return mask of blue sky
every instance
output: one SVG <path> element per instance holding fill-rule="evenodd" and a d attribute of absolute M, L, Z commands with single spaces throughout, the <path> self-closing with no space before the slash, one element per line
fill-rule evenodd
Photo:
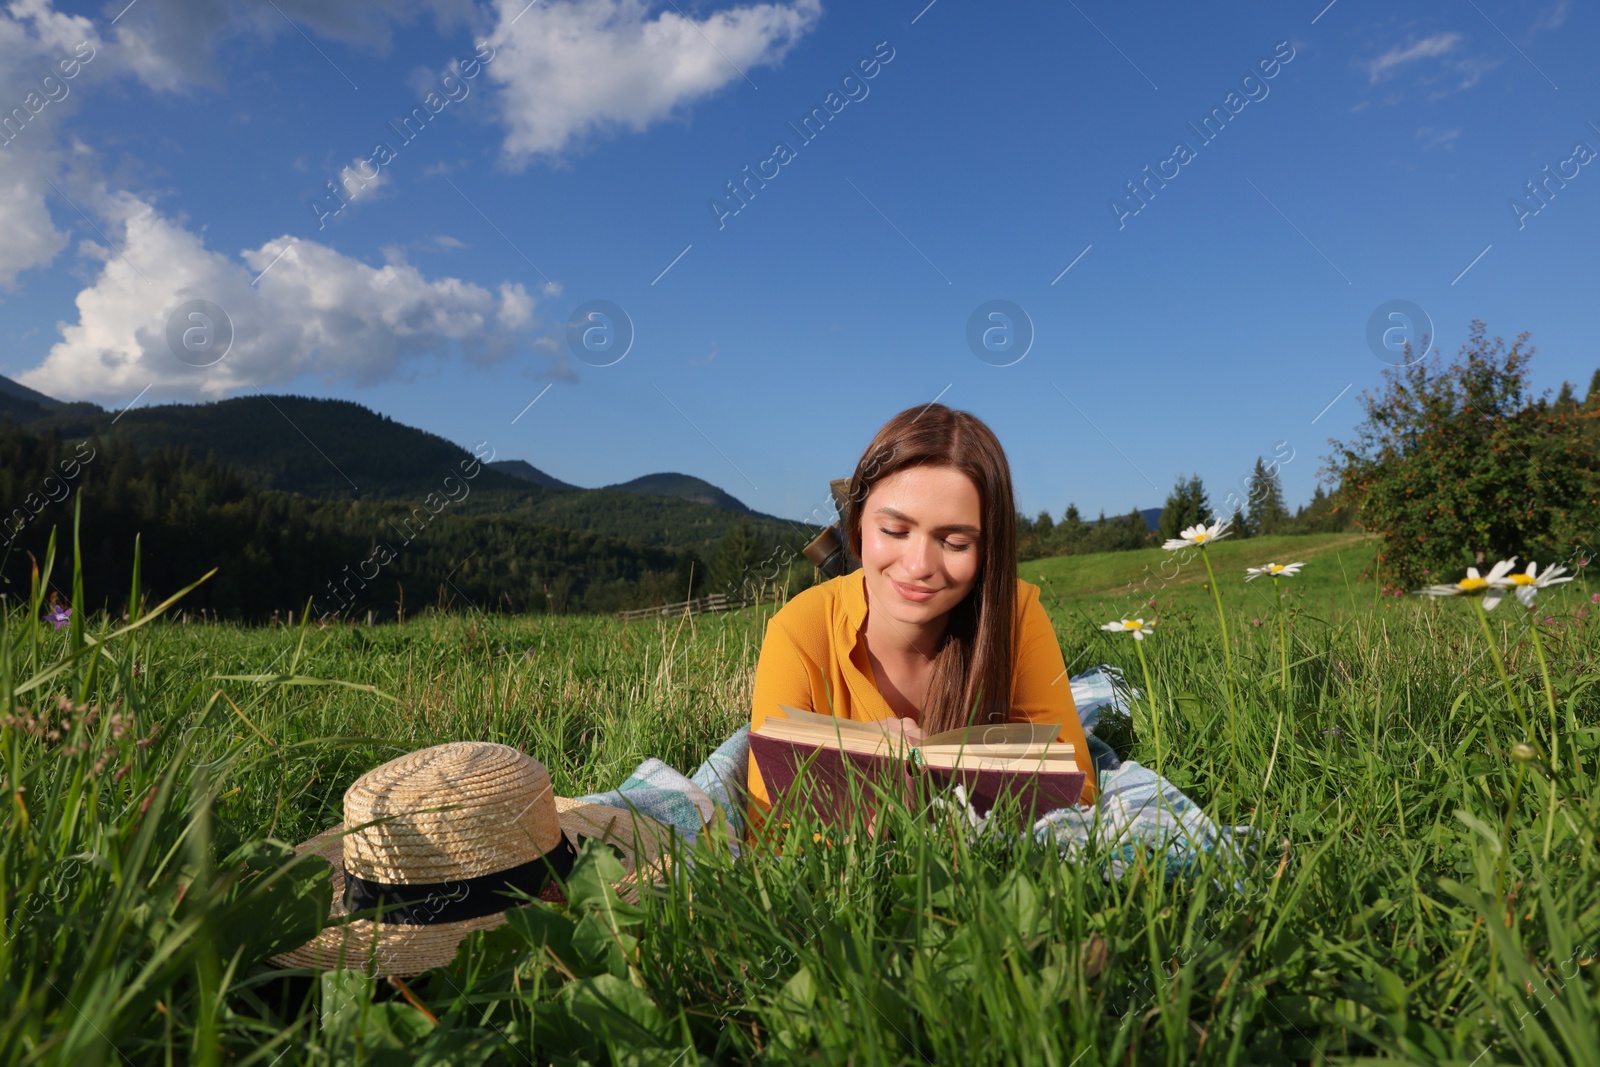
<path fill-rule="evenodd" d="M 1023 511 L 1157 506 L 1179 472 L 1200 472 L 1216 500 L 1276 449 L 1291 503 L 1309 497 L 1330 436 L 1347 435 L 1384 365 L 1367 344 L 1369 318 L 1387 301 L 1410 300 L 1433 321 L 1437 346 L 1453 354 L 1474 317 L 1506 337 L 1532 330 L 1537 386 L 1586 385 L 1600 358 L 1580 308 L 1593 306 L 1600 172 L 1575 145 L 1600 150 L 1596 13 L 1563 3 L 1423 2 L 1404 12 L 1361 0 L 1200 9 L 1185 5 L 901 3 L 650 4 L 620 0 L 464 1 L 219 0 L 61 6 L 25 0 L 0 15 L 0 107 L 24 109 L 0 152 L 0 372 L 53 394 L 119 407 L 270 391 L 350 398 L 468 446 L 481 441 L 578 485 L 603 485 L 661 469 L 698 474 L 765 512 L 805 517 L 889 414 L 936 397 L 986 418 L 1007 446 Z M 596 299 L 622 309 L 635 335 L 626 356 L 572 354 L 567 319 Z M 221 360 L 176 358 L 167 327 L 197 300 L 223 309 L 233 337 Z M 1026 314 L 1033 344 L 980 358 L 968 344 L 969 318 L 996 299 Z M 770 176 L 741 206 L 725 190 L 747 167 Z M 332 214 L 325 186 L 349 166 L 345 207 Z M 388 123 L 423 107 L 409 144 Z M 794 127 L 815 108 L 828 120 L 805 141 Z M 1142 207 L 1126 189 L 1153 172 Z M 1554 171 L 1541 203 L 1524 189 Z"/>

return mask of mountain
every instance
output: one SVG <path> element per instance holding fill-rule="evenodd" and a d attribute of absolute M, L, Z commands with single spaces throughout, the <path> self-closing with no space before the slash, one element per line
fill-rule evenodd
<path fill-rule="evenodd" d="M 90 404 L 62 404 L 8 381 L 0 396 L 0 417 L 44 438 L 57 431 L 64 441 L 91 437 L 127 446 L 143 456 L 169 448 L 238 472 L 256 486 L 320 500 L 390 502 L 414 509 L 431 497 L 455 500 L 450 510 L 466 515 L 491 516 L 619 540 L 642 548 L 712 557 L 724 537 L 742 521 L 752 521 L 760 544 L 802 544 L 815 533 L 804 525 L 758 514 L 709 483 L 679 474 L 651 475 L 617 487 L 592 490 L 566 484 L 522 460 L 496 460 L 493 440 L 476 443 L 471 452 L 435 434 L 411 427 L 350 401 L 279 395 L 244 396 L 210 403 L 151 405 L 114 413 Z M 463 493 L 461 472 L 476 471 Z"/>
<path fill-rule="evenodd" d="M 352 401 L 259 395 L 199 404 L 167 404 L 133 408 L 116 415 L 81 405 L 57 408 L 30 422 L 27 428 L 39 434 L 58 429 L 63 437 L 99 437 L 132 445 L 142 453 L 162 447 L 186 450 L 197 458 L 212 457 L 221 465 L 241 470 L 260 486 L 321 498 L 420 499 L 443 488 L 443 480 L 473 460 L 473 454 L 436 435 L 399 423 Z M 471 491 L 497 490 L 526 494 L 529 487 L 499 472 L 479 470 Z M 492 443 L 480 450 L 480 459 L 493 458 Z"/>
<path fill-rule="evenodd" d="M 62 406 L 60 402 L 0 375 L 0 420 L 8 418 L 16 422 L 24 422 L 43 416 L 52 409 Z"/>
<path fill-rule="evenodd" d="M 557 490 L 574 490 L 580 487 L 562 481 L 540 470 L 524 460 L 498 460 L 487 464 L 490 468 L 515 478 L 530 482 L 543 488 Z"/>
<path fill-rule="evenodd" d="M 3 376 L 0 376 L 0 395 L 30 402 L 41 408 L 47 409 L 61 406 L 61 402 Z"/>
<path fill-rule="evenodd" d="M 689 475 L 668 472 L 646 475 L 626 482 L 604 487 L 605 489 L 678 498 L 715 506 L 747 515 L 758 514 L 736 498 L 711 483 Z"/>
<path fill-rule="evenodd" d="M 1160 516 L 1164 509 L 1160 507 L 1152 508 L 1141 509 L 1141 513 L 1145 520 L 1148 528 L 1152 533 L 1158 529 Z"/>
<path fill-rule="evenodd" d="M 675 472 L 654 473 L 594 490 L 582 490 L 577 486 L 562 481 L 542 471 L 523 460 L 499 460 L 487 465 L 497 471 L 551 490 L 572 490 L 602 494 L 625 493 L 667 498 L 707 505 L 746 516 L 785 521 L 755 511 L 727 492 L 703 479 Z M 585 507 L 569 501 L 554 508 L 582 511 Z"/>
<path fill-rule="evenodd" d="M 66 536 L 68 574 L 76 548 L 95 590 L 90 603 L 120 613 L 117 590 L 129 590 L 136 561 L 147 604 L 160 600 L 214 568 L 215 574 L 184 600 L 184 610 L 259 621 L 307 610 L 313 617 L 394 618 L 432 608 L 472 608 L 486 612 L 606 611 L 681 599 L 688 594 L 692 558 L 594 533 L 555 528 L 496 514 L 473 514 L 464 507 L 393 500 L 319 499 L 262 487 L 239 470 L 165 448 L 142 453 L 129 443 L 97 437 L 92 443 L 35 435 L 11 422 L 0 424 L 0 500 L 23 504 L 0 527 L 0 589 L 27 592 L 54 536 Z M 81 490 L 77 494 L 49 492 L 45 487 L 64 482 Z M 57 557 L 54 587 L 61 589 L 63 560 Z M 449 482 L 460 497 L 466 481 Z"/>

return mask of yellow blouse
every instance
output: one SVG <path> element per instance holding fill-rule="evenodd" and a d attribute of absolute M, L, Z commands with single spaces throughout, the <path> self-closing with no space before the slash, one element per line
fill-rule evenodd
<path fill-rule="evenodd" d="M 863 570 L 857 570 L 808 589 L 795 597 L 769 621 L 755 675 L 751 726 L 754 730 L 780 704 L 860 721 L 882 720 L 894 714 L 878 690 L 862 633 L 868 612 Z M 1059 740 L 1074 744 L 1077 765 L 1089 775 L 1079 803 L 1092 804 L 1096 795 L 1094 766 L 1071 694 L 1065 662 L 1047 614 L 1038 599 L 1038 587 L 1018 579 L 1016 661 L 1011 700 L 1013 721 L 1060 724 Z M 759 828 L 770 805 L 766 789 L 752 756 L 748 769 L 751 826 Z"/>

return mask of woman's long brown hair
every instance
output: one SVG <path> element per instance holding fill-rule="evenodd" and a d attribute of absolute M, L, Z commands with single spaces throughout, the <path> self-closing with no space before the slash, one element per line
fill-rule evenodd
<path fill-rule="evenodd" d="M 859 560 L 862 550 L 862 509 L 873 485 L 894 473 L 917 466 L 951 467 L 965 474 L 979 490 L 981 511 L 981 563 L 973 590 L 950 612 L 919 723 L 925 734 L 971 725 L 1003 722 L 1008 720 L 1014 664 L 1014 636 L 1017 576 L 1016 518 L 1009 464 L 994 432 L 973 415 L 935 403 L 902 411 L 881 428 L 863 454 L 852 477 L 844 522 L 850 548 Z"/>

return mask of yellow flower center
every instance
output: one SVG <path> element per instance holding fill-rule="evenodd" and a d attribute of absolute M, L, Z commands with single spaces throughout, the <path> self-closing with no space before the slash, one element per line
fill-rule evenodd
<path fill-rule="evenodd" d="M 1536 577 L 1523 573 L 1516 573 L 1508 576 L 1513 584 L 1521 586 L 1524 585 L 1536 585 Z"/>
<path fill-rule="evenodd" d="M 1196 535 L 1195 535 L 1193 539 L 1197 544 L 1202 543 L 1207 540 L 1210 536 L 1209 532 L 1202 532 Z"/>
<path fill-rule="evenodd" d="M 1487 587 L 1489 583 L 1486 579 L 1479 577 L 1468 577 L 1457 583 L 1457 587 L 1464 592 L 1473 592 L 1481 590 Z"/>
<path fill-rule="evenodd" d="M 1136 619 L 1131 621 L 1131 623 L 1124 623 L 1125 627 L 1131 630 L 1138 630 L 1143 628 L 1144 624 L 1142 619 Z"/>
<path fill-rule="evenodd" d="M 1283 565 L 1269 564 L 1268 569 L 1270 572 L 1275 574 L 1281 572 L 1286 568 Z"/>

